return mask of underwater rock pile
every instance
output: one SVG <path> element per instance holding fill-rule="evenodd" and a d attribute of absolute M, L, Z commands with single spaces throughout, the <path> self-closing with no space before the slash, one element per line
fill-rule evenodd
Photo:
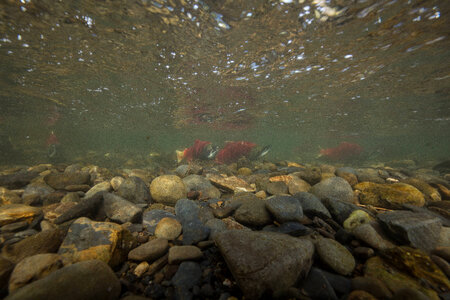
<path fill-rule="evenodd" d="M 449 175 L 429 169 L 379 167 L 367 168 L 336 167 L 329 165 L 306 166 L 285 162 L 280 163 L 240 161 L 229 165 L 197 164 L 182 165 L 172 169 L 123 169 L 113 170 L 90 165 L 42 165 L 4 169 L 0 174 L 0 296 L 9 299 L 241 299 L 277 298 L 283 299 L 448 299 L 450 295 L 450 192 Z"/>

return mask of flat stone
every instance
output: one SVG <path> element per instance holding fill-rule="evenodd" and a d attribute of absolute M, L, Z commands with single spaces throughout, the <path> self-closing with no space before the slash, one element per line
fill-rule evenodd
<path fill-rule="evenodd" d="M 43 253 L 56 253 L 63 240 L 67 230 L 57 229 L 51 229 L 49 230 L 43 231 L 31 236 L 24 239 L 12 245 L 7 246 L 2 249 L 2 255 L 6 258 L 16 263 L 20 262 L 23 258 L 30 256 Z"/>
<path fill-rule="evenodd" d="M 105 182 L 101 182 L 95 185 L 87 191 L 84 197 L 87 198 L 91 198 L 99 194 L 107 193 L 107 192 L 111 191 L 111 184 L 107 181 L 103 181 Z"/>
<path fill-rule="evenodd" d="M 437 218 L 430 217 L 429 215 L 420 213 L 415 213 L 408 211 L 393 211 L 380 214 L 377 217 L 383 226 L 391 236 L 400 242 L 408 244 L 416 248 L 422 249 L 427 251 L 432 250 L 437 246 L 440 235 L 441 225 L 441 221 Z"/>
<path fill-rule="evenodd" d="M 279 222 L 279 223 L 283 223 L 292 221 L 296 221 L 300 222 L 303 218 L 303 212 L 302 207 L 299 202 L 295 197 L 289 196 L 274 196 L 265 200 L 267 210 L 274 216 L 275 220 Z"/>
<path fill-rule="evenodd" d="M 90 179 L 90 174 L 87 172 L 83 172 L 79 171 L 77 172 L 59 173 L 53 172 L 49 174 L 44 177 L 44 181 L 51 187 L 58 190 L 64 189 L 66 186 L 73 185 L 77 185 L 88 184 Z"/>
<path fill-rule="evenodd" d="M 211 181 L 212 184 L 223 190 L 236 193 L 239 192 L 254 192 L 256 191 L 256 187 L 251 185 L 247 182 L 246 181 L 235 176 L 233 176 L 225 177 L 213 174 L 208 174 L 207 178 Z"/>
<path fill-rule="evenodd" d="M 35 218 L 39 216 L 42 212 L 40 208 L 30 206 L 21 204 L 9 204 L 0 206 L 0 227 L 8 224 L 22 221 L 26 221 L 30 224 Z"/>
<path fill-rule="evenodd" d="M 21 170 L 15 173 L 0 175 L 0 186 L 4 187 L 8 189 L 18 189 L 23 187 L 30 183 L 33 179 L 40 175 L 39 174 L 39 173 L 35 171 L 31 171 Z"/>
<path fill-rule="evenodd" d="M 180 177 L 173 175 L 163 175 L 158 177 L 157 177 L 151 182 L 150 186 L 150 190 L 153 200 L 159 203 L 161 203 L 174 206 L 179 199 L 186 198 L 187 192 L 186 186 Z"/>
<path fill-rule="evenodd" d="M 384 179 L 380 177 L 382 174 L 381 170 L 370 168 L 362 168 L 356 170 L 356 175 L 358 179 L 359 182 L 367 182 L 382 183 L 380 184 L 385 183 Z"/>
<path fill-rule="evenodd" d="M 318 168 L 313 167 L 315 168 L 300 168 L 290 175 L 299 177 L 307 182 L 311 185 L 314 185 L 321 181 L 321 170 Z"/>
<path fill-rule="evenodd" d="M 39 199 L 41 203 L 45 196 L 46 196 L 55 191 L 55 190 L 43 182 L 39 182 L 34 182 L 27 185 L 23 192 L 22 197 L 23 203 L 28 204 L 35 203 L 39 203 Z"/>
<path fill-rule="evenodd" d="M 180 235 L 182 231 L 182 227 L 181 223 L 177 220 L 173 218 L 166 217 L 166 218 L 161 219 L 158 223 L 155 230 L 155 236 L 159 238 L 162 238 L 168 240 L 174 240 Z"/>
<path fill-rule="evenodd" d="M 255 299 L 260 297 L 266 292 L 273 292 L 284 291 L 291 287 L 297 282 L 298 278 L 304 276 L 308 273 L 312 263 L 314 248 L 312 243 L 308 240 L 303 240 L 295 238 L 282 234 L 267 232 L 256 232 L 241 230 L 230 230 L 217 234 L 215 241 L 230 270 L 241 289 L 245 297 L 249 299 Z"/>
<path fill-rule="evenodd" d="M 0 205 L 15 204 L 20 204 L 22 201 L 21 197 L 20 197 L 15 193 L 3 187 L 0 187 Z"/>
<path fill-rule="evenodd" d="M 294 195 L 294 196 L 299 202 L 302 207 L 304 214 L 311 218 L 317 216 L 321 218 L 331 218 L 331 215 L 327 208 L 324 206 L 318 197 L 308 192 L 300 192 L 295 194 Z"/>
<path fill-rule="evenodd" d="M 354 196 L 353 194 L 353 190 L 349 183 L 345 179 L 338 177 L 331 177 L 320 182 L 316 184 L 311 188 L 309 192 L 317 196 L 321 200 L 327 199 L 332 200 L 337 200 L 350 203 L 353 203 Z"/>
<path fill-rule="evenodd" d="M 117 224 L 109 222 L 96 222 L 84 217 L 82 217 L 73 222 L 65 238 L 58 251 L 58 253 L 72 262 L 77 262 L 95 259 L 101 260 L 112 266 L 116 266 L 124 261 L 129 250 L 133 245 L 131 234 L 121 226 Z"/>
<path fill-rule="evenodd" d="M 140 261 L 153 261 L 163 256 L 167 251 L 169 247 L 168 242 L 166 239 L 157 238 L 139 246 L 128 253 L 128 259 Z"/>
<path fill-rule="evenodd" d="M 57 217 L 54 221 L 55 224 L 61 224 L 70 220 L 81 217 L 88 217 L 96 214 L 103 200 L 103 193 L 97 193 L 90 197 L 86 197 L 79 201 L 76 205 L 72 206 Z"/>
<path fill-rule="evenodd" d="M 420 280 L 415 279 L 405 273 L 401 272 L 392 265 L 388 264 L 379 257 L 375 256 L 367 260 L 364 269 L 364 276 L 373 277 L 381 281 L 385 285 L 394 293 L 404 288 L 409 288 L 420 291 L 433 300 L 437 300 L 440 298 L 435 291 L 431 289 L 426 288 L 421 284 Z"/>
<path fill-rule="evenodd" d="M 271 195 L 284 195 L 288 194 L 288 187 L 286 183 L 282 181 L 273 181 L 275 182 L 271 182 L 267 183 L 266 190 L 267 193 Z"/>
<path fill-rule="evenodd" d="M 178 264 L 183 261 L 192 260 L 198 260 L 202 258 L 203 256 L 202 251 L 197 247 L 189 245 L 185 246 L 174 246 L 169 249 L 169 253 L 168 260 L 169 264 Z"/>
<path fill-rule="evenodd" d="M 103 196 L 103 209 L 105 212 L 106 216 L 116 223 L 122 224 L 127 222 L 136 223 L 140 222 L 142 217 L 142 209 L 134 204 L 117 195 L 110 193 L 104 193 Z"/>
<path fill-rule="evenodd" d="M 29 226 L 29 223 L 26 221 L 21 221 L 13 223 L 12 223 L 2 226 L 1 225 L 0 231 L 1 233 L 12 232 L 17 232 L 23 230 Z"/>
<path fill-rule="evenodd" d="M 167 211 L 160 209 L 154 209 L 152 210 L 146 210 L 143 214 L 143 223 L 142 223 L 145 228 L 150 234 L 154 234 L 157 225 L 160 221 L 162 219 L 167 217 L 171 218 L 176 219 L 175 215 Z"/>
<path fill-rule="evenodd" d="M 302 179 L 295 176 L 290 176 L 293 178 L 289 181 L 288 182 L 288 190 L 289 194 L 293 195 L 300 192 L 307 192 L 311 189 L 311 185 L 309 183 Z"/>
<path fill-rule="evenodd" d="M 363 224 L 358 226 L 352 230 L 352 234 L 357 238 L 372 247 L 378 250 L 383 250 L 391 248 L 396 246 L 379 234 L 374 227 L 370 224 Z"/>
<path fill-rule="evenodd" d="M 336 272 L 343 275 L 348 275 L 352 272 L 356 265 L 355 260 L 352 254 L 342 245 L 338 242 L 332 239 L 327 238 L 323 238 L 316 242 L 315 247 L 317 253 L 322 261 Z"/>
<path fill-rule="evenodd" d="M 127 200 L 136 204 L 147 204 L 151 203 L 152 198 L 149 189 L 144 181 L 140 178 L 135 176 L 130 177 L 125 179 L 120 185 L 117 190 L 117 194 Z"/>
<path fill-rule="evenodd" d="M 105 300 L 115 300 L 119 298 L 121 286 L 119 281 L 109 266 L 103 262 L 98 260 L 90 260 L 70 265 L 53 272 L 42 279 L 33 282 L 21 288 L 6 298 L 8 300 L 58 300 L 62 299 L 69 300 L 92 299 Z"/>
<path fill-rule="evenodd" d="M 266 208 L 266 204 L 265 200 L 256 199 L 252 200 L 247 200 L 235 211 L 234 216 L 237 221 L 245 225 L 254 226 L 263 226 L 271 223 L 272 219 L 269 213 Z"/>
<path fill-rule="evenodd" d="M 39 279 L 43 278 L 53 272 L 63 267 L 63 263 L 61 255 L 50 253 L 46 253 L 44 254 L 39 254 L 25 258 L 16 265 L 11 275 L 9 282 L 9 292 L 11 293 L 19 288 Z"/>
<path fill-rule="evenodd" d="M 410 204 L 421 207 L 425 204 L 425 199 L 423 194 L 416 188 L 410 185 L 404 183 L 384 184 L 379 184 L 371 182 L 362 182 L 354 186 L 355 190 L 360 191 L 359 200 L 361 204 L 370 205 L 391 209 L 399 209 L 404 204 Z"/>

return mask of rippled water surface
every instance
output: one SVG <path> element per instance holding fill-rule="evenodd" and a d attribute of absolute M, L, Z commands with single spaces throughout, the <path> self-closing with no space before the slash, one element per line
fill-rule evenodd
<path fill-rule="evenodd" d="M 88 160 L 95 157 L 107 159 L 118 153 L 150 159 L 190 145 L 197 138 L 221 144 L 229 140 L 247 140 L 272 146 L 271 159 L 314 160 L 321 147 L 334 147 L 344 140 L 364 147 L 364 159 L 368 161 L 411 159 L 420 161 L 448 159 L 450 151 L 450 84 L 449 1 L 300 0 L 296 1 L 184 1 L 143 0 L 67 1 L 7 0 L 0 3 L 0 147 L 3 152 L 2 163 L 12 160 L 40 162 L 47 161 L 47 148 L 53 131 L 66 160 Z"/>

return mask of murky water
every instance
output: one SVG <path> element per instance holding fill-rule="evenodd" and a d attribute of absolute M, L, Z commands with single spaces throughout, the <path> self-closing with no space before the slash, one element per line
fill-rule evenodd
<path fill-rule="evenodd" d="M 161 156 L 170 158 L 174 150 L 188 146 L 197 138 L 221 144 L 229 140 L 246 140 L 273 146 L 270 158 L 313 161 L 321 148 L 334 147 L 344 140 L 364 147 L 363 161 L 372 162 L 399 159 L 412 159 L 422 162 L 448 159 L 450 151 L 450 58 L 449 25 L 450 1 L 301 0 L 297 1 L 147 1 L 67 1 L 7 0 L 0 3 L 0 133 L 1 163 L 20 162 L 46 162 L 51 132 L 57 137 L 60 159 L 68 161 L 113 160 L 120 156 L 148 161 Z"/>

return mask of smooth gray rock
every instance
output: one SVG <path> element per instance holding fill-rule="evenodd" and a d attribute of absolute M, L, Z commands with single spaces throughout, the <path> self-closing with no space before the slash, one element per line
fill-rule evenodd
<path fill-rule="evenodd" d="M 291 196 L 274 196 L 266 199 L 266 208 L 274 217 L 277 222 L 282 223 L 293 221 L 301 221 L 303 217 L 303 212 L 302 207 L 297 199 Z"/>
<path fill-rule="evenodd" d="M 166 217 L 177 219 L 177 217 L 173 214 L 169 212 L 159 209 L 155 209 L 153 210 L 149 210 L 144 212 L 143 215 L 143 225 L 150 234 L 154 234 L 155 232 L 156 227 L 160 220 Z"/>
<path fill-rule="evenodd" d="M 198 205 L 195 201 L 187 199 L 181 199 L 176 203 L 175 207 L 175 211 L 177 218 L 182 224 L 186 222 L 194 221 L 195 220 L 199 220 L 200 207 Z"/>
<path fill-rule="evenodd" d="M 136 204 L 147 204 L 151 203 L 151 197 L 149 189 L 145 183 L 141 178 L 134 176 L 125 179 L 120 185 L 117 190 L 118 195 Z"/>
<path fill-rule="evenodd" d="M 110 182 L 106 181 L 105 181 L 97 184 L 91 188 L 87 191 L 84 197 L 86 198 L 90 198 L 93 197 L 98 194 L 103 194 L 103 193 L 111 191 L 112 188 Z"/>
<path fill-rule="evenodd" d="M 183 245 L 190 245 L 195 244 L 201 241 L 208 239 L 209 235 L 210 235 L 210 231 L 209 227 L 205 226 L 200 220 L 195 220 L 191 221 L 182 223 L 183 229 Z"/>
<path fill-rule="evenodd" d="M 323 271 L 317 268 L 313 267 L 309 273 L 306 279 L 301 282 L 299 286 L 303 293 L 311 299 L 322 299 L 337 300 L 338 298 L 334 290 L 325 275 Z"/>
<path fill-rule="evenodd" d="M 417 248 L 427 251 L 433 250 L 437 246 L 440 235 L 441 227 L 442 225 L 440 219 L 431 216 L 427 214 L 420 213 L 416 213 L 409 211 L 393 211 L 380 214 L 377 217 L 384 229 L 395 239 L 401 243 L 405 243 Z"/>
<path fill-rule="evenodd" d="M 385 250 L 391 248 L 395 246 L 389 241 L 382 237 L 375 229 L 371 224 L 362 224 L 352 230 L 353 235 L 360 240 L 366 243 L 370 246 L 378 250 Z"/>
<path fill-rule="evenodd" d="M 358 179 L 359 182 L 365 182 L 365 181 L 377 183 L 385 183 L 384 179 L 380 177 L 380 170 L 375 169 L 371 168 L 362 168 L 356 170 L 356 175 Z"/>
<path fill-rule="evenodd" d="M 107 217 L 113 221 L 122 224 L 128 222 L 135 223 L 140 222 L 142 215 L 142 209 L 139 207 L 119 196 L 111 193 L 106 193 L 102 196 L 104 197 L 103 204 L 103 209 Z"/>
<path fill-rule="evenodd" d="M 242 205 L 235 211 L 234 216 L 237 221 L 245 225 L 254 226 L 263 226 L 271 223 L 272 219 L 269 213 L 266 208 L 265 200 L 256 199 L 252 200 L 249 199 L 244 201 Z"/>
<path fill-rule="evenodd" d="M 21 288 L 5 299 L 10 300 L 76 300 L 85 299 L 108 300 L 114 300 L 119 298 L 121 288 L 119 281 L 109 266 L 104 262 L 97 260 L 90 260 L 70 265 L 54 272 L 42 279 L 33 282 Z"/>
<path fill-rule="evenodd" d="M 202 275 L 202 271 L 200 266 L 197 262 L 187 261 L 181 263 L 176 273 L 172 279 L 172 283 L 175 287 L 185 289 L 187 290 L 200 283 L 200 280 Z"/>
<path fill-rule="evenodd" d="M 331 215 L 327 208 L 324 206 L 318 197 L 308 192 L 300 192 L 293 195 L 299 202 L 302 207 L 304 214 L 311 218 L 315 217 L 316 216 L 323 218 L 331 218 Z"/>
<path fill-rule="evenodd" d="M 33 198 L 36 198 L 42 201 L 44 197 L 55 191 L 55 190 L 43 182 L 35 182 L 27 185 L 22 195 L 22 200 L 23 198 L 24 203 L 32 203 L 29 201 Z"/>
<path fill-rule="evenodd" d="M 353 211 L 361 209 L 359 207 L 354 204 L 342 201 L 335 200 L 329 199 L 323 199 L 322 202 L 331 214 L 334 220 L 338 222 L 339 224 L 343 224 L 346 219 L 350 216 Z"/>
<path fill-rule="evenodd" d="M 58 190 L 64 189 L 66 186 L 73 185 L 77 185 L 88 184 L 90 180 L 90 175 L 88 172 L 84 172 L 76 171 L 78 172 L 58 173 L 50 173 L 44 177 L 44 181 L 51 187 Z"/>
<path fill-rule="evenodd" d="M 276 182 L 271 182 L 267 183 L 266 189 L 267 193 L 271 194 L 272 195 L 277 195 L 288 194 L 288 187 L 286 183 L 282 181 L 274 181 Z"/>
<path fill-rule="evenodd" d="M 241 289 L 245 297 L 249 299 L 255 299 L 259 298 L 266 292 L 272 292 L 274 293 L 284 291 L 293 286 L 299 278 L 306 275 L 309 271 L 313 259 L 314 247 L 311 241 L 294 238 L 287 235 L 269 232 L 256 232 L 240 230 L 230 230 L 217 234 L 215 241 L 230 270 Z"/>
<path fill-rule="evenodd" d="M 227 230 L 227 227 L 225 223 L 220 219 L 211 219 L 206 222 L 205 225 L 206 226 L 210 229 L 210 239 L 214 239 L 215 235 L 219 233 L 220 232 Z"/>
<path fill-rule="evenodd" d="M 321 181 L 313 186 L 312 187 L 309 192 L 317 196 L 322 202 L 324 199 L 337 200 L 352 203 L 354 195 L 353 194 L 353 190 L 349 183 L 344 179 L 340 177 L 332 177 Z"/>
<path fill-rule="evenodd" d="M 143 261 L 153 261 L 164 255 L 167 251 L 169 247 L 168 242 L 166 239 L 157 238 L 139 246 L 128 253 L 128 258 L 132 260 Z"/>
<path fill-rule="evenodd" d="M 315 243 L 315 248 L 318 255 L 322 261 L 336 272 L 343 275 L 348 275 L 352 272 L 355 267 L 356 263 L 354 258 L 352 254 L 342 245 L 338 242 L 332 239 L 327 238 L 323 238 Z"/>
<path fill-rule="evenodd" d="M 169 264 L 178 264 L 183 261 L 192 260 L 197 260 L 201 259 L 203 255 L 202 251 L 198 247 L 189 245 L 185 246 L 174 246 L 169 249 L 168 260 Z"/>

